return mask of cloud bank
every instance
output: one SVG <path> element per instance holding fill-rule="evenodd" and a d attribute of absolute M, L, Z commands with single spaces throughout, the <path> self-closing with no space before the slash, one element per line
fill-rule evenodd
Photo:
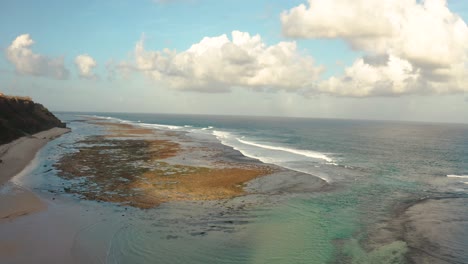
<path fill-rule="evenodd" d="M 452 93 L 468 91 L 468 28 L 464 20 L 449 10 L 445 0 L 427 0 L 423 1 L 409 0 L 396 1 L 392 0 L 329 0 L 325 1 L 309 0 L 307 6 L 303 4 L 281 13 L 282 31 L 285 36 L 296 38 L 337 38 L 345 40 L 353 49 L 365 52 L 367 56 L 356 60 L 352 65 L 346 68 L 343 76 L 330 78 L 319 83 L 317 87 L 319 92 L 349 96 L 396 95 L 415 93 Z"/>
<path fill-rule="evenodd" d="M 179 52 L 166 49 L 162 51 L 151 51 L 145 49 L 143 39 L 137 43 L 134 52 L 134 62 L 128 62 L 121 64 L 119 68 L 130 69 L 144 73 L 153 79 L 164 83 L 170 87 L 185 90 L 192 90 L 204 92 L 225 92 L 234 87 L 242 87 L 266 90 L 280 90 L 297 91 L 309 88 L 318 78 L 323 68 L 315 66 L 313 58 L 298 51 L 295 42 L 282 42 L 270 46 L 264 43 L 259 35 L 252 36 L 247 32 L 233 31 L 230 39 L 225 35 L 214 37 L 205 37 L 200 42 L 193 45 L 187 50 Z"/>
<path fill-rule="evenodd" d="M 39 54 L 34 53 L 31 49 L 31 47 L 34 43 L 29 34 L 24 34 L 17 37 L 5 51 L 6 57 L 15 67 L 17 72 L 21 74 L 39 76 L 47 77 L 57 79 L 67 79 L 69 76 L 69 71 L 64 65 L 64 58 L 62 57 L 52 58 Z"/>
<path fill-rule="evenodd" d="M 286 37 L 312 39 L 322 38 L 344 40 L 353 49 L 364 55 L 345 68 L 343 74 L 324 79 L 320 77 L 325 68 L 315 63 L 313 57 L 299 50 L 295 41 L 283 41 L 273 45 L 267 45 L 260 36 L 238 31 L 213 37 L 206 37 L 186 50 L 180 51 L 167 49 L 153 50 L 145 48 L 144 38 L 137 42 L 130 59 L 112 67 L 106 66 L 111 77 L 116 70 L 125 73 L 140 72 L 149 77 L 159 85 L 170 88 L 203 92 L 226 92 L 236 87 L 264 91 L 280 90 L 308 95 L 323 94 L 354 97 L 379 96 L 397 96 L 409 94 L 443 94 L 468 92 L 468 27 L 464 20 L 449 9 L 445 0 L 326 0 L 308 0 L 308 2 L 281 13 L 282 32 Z M 28 33 L 17 37 L 5 51 L 6 57 L 15 66 L 17 73 L 60 79 L 67 79 L 70 71 L 65 67 L 63 57 L 53 58 L 33 52 L 31 48 L 34 43 Z M 95 69 L 98 63 L 90 56 L 84 53 L 73 60 L 81 78 L 96 79 Z"/>
<path fill-rule="evenodd" d="M 93 72 L 93 70 L 97 65 L 96 61 L 90 56 L 86 54 L 82 54 L 84 55 L 78 55 L 75 59 L 75 64 L 78 70 L 80 78 L 91 79 L 96 79 L 97 75 Z"/>

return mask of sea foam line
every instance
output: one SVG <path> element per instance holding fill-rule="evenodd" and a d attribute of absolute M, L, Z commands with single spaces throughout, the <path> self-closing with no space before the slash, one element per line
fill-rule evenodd
<path fill-rule="evenodd" d="M 468 175 L 447 175 L 447 177 L 452 178 L 467 178 L 468 180 Z"/>
<path fill-rule="evenodd" d="M 238 151 L 245 156 L 248 157 L 260 160 L 261 162 L 266 163 L 275 164 L 284 168 L 300 172 L 311 175 L 315 177 L 318 177 L 327 182 L 330 182 L 330 179 L 311 174 L 310 172 L 296 168 L 291 167 L 284 164 L 278 164 L 277 161 L 271 159 L 266 157 L 258 156 L 252 154 L 245 150 L 239 149 L 239 148 L 228 143 L 226 140 L 232 136 L 231 133 L 227 132 L 219 131 L 212 131 L 213 135 L 223 144 L 231 147 Z M 238 140 L 240 139 L 235 138 Z"/>
<path fill-rule="evenodd" d="M 138 125 L 143 127 L 152 128 L 163 128 L 173 130 L 181 129 L 184 128 L 180 126 L 168 125 L 159 124 L 141 123 L 137 123 L 134 125 Z"/>
<path fill-rule="evenodd" d="M 244 144 L 253 146 L 266 149 L 282 151 L 291 153 L 308 157 L 316 159 L 321 159 L 331 163 L 334 160 L 322 153 L 316 152 L 314 151 L 297 149 L 282 147 L 266 145 L 252 142 L 244 140 L 237 138 L 238 141 Z"/>
<path fill-rule="evenodd" d="M 213 135 L 221 141 L 223 141 L 223 139 L 227 139 L 231 134 L 228 132 L 226 132 L 214 130 L 212 133 Z"/>
<path fill-rule="evenodd" d="M 76 116 L 95 118 L 110 120 L 111 120 L 120 121 L 118 122 L 124 121 L 124 120 L 112 117 L 107 116 L 91 115 L 76 115 Z"/>
<path fill-rule="evenodd" d="M 141 123 L 141 121 L 140 120 L 136 121 L 126 120 L 118 118 L 105 116 L 91 115 L 81 115 L 81 116 L 98 118 L 103 119 L 114 121 L 116 122 L 129 124 L 148 128 L 161 129 L 161 128 L 166 129 L 174 130 L 193 127 L 191 126 L 185 125 L 184 127 L 180 126 L 151 123 Z"/>

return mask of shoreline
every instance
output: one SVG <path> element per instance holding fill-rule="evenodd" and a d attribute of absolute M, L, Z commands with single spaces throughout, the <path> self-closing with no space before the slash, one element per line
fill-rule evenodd
<path fill-rule="evenodd" d="M 39 150 L 50 141 L 62 135 L 71 131 L 69 128 L 60 128 L 56 127 L 54 128 L 37 133 L 30 136 L 25 136 L 3 145 L 0 145 L 0 186 L 4 184 L 27 167 L 27 166 L 34 158 Z"/>
<path fill-rule="evenodd" d="M 66 175 L 58 175 L 65 183 L 41 191 L 22 189 L 19 195 L 24 196 L 23 190 L 34 196 L 44 207 L 26 214 L 20 213 L 0 221 L 0 249 L 0 259 L 10 263 L 46 262 L 51 263 L 80 263 L 107 262 L 118 249 L 118 242 L 132 241 L 134 233 L 169 247 L 173 243 L 203 243 L 205 237 L 232 237 L 226 234 L 237 233 L 246 237 L 245 228 L 257 220 L 256 209 L 260 206 L 277 206 L 284 198 L 277 194 L 310 192 L 323 190 L 328 184 L 319 178 L 286 169 L 280 169 L 275 165 L 265 165 L 260 161 L 245 156 L 236 150 L 213 140 L 192 138 L 183 133 L 115 124 L 105 126 L 82 120 L 78 121 L 100 127 L 97 131 L 84 138 L 67 137 L 66 143 L 59 142 L 65 150 L 79 149 L 80 152 L 62 152 L 54 167 L 61 161 L 66 165 L 78 181 L 68 181 Z M 0 188 L 0 200 L 3 188 L 5 193 L 14 193 L 16 176 Z M 155 233 L 147 238 L 147 233 L 131 232 L 134 223 L 139 223 L 138 227 Z M 88 183 L 81 185 L 81 180 L 90 175 L 96 175 L 88 179 Z M 80 135 L 80 126 L 72 126 L 75 134 Z M 46 155 L 38 155 L 40 167 Z M 93 182 L 103 189 L 93 189 Z M 245 178 L 237 179 L 241 173 Z M 144 248 L 146 244 L 137 244 Z M 75 176 L 75 169 L 80 172 Z M 245 170 L 251 174 L 244 175 Z"/>
<path fill-rule="evenodd" d="M 0 221 L 11 221 L 19 217 L 43 210 L 47 207 L 45 202 L 40 199 L 35 193 L 11 181 L 15 177 L 30 172 L 30 167 L 36 158 L 39 151 L 50 141 L 70 131 L 70 129 L 60 128 L 53 128 L 48 130 L 40 132 L 30 136 L 25 136 L 6 144 L 0 146 L 0 177 Z"/>

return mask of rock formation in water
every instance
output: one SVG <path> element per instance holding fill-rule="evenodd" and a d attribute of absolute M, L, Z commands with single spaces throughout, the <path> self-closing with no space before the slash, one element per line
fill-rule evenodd
<path fill-rule="evenodd" d="M 29 135 L 56 127 L 65 127 L 66 125 L 55 116 L 46 108 L 42 105 L 34 102 L 29 97 L 7 96 L 0 93 L 0 144 L 4 144 L 12 141 L 20 137 Z"/>

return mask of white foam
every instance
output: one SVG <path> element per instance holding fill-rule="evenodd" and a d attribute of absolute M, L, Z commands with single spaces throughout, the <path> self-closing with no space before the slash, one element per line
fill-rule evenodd
<path fill-rule="evenodd" d="M 452 178 L 467 178 L 468 180 L 468 175 L 447 175 L 447 177 Z"/>
<path fill-rule="evenodd" d="M 238 141 L 244 144 L 253 146 L 266 149 L 282 151 L 291 153 L 308 157 L 316 159 L 321 159 L 326 161 L 330 163 L 334 160 L 324 154 L 323 153 L 307 150 L 296 149 L 283 147 L 266 145 L 265 144 L 261 144 L 248 141 L 237 138 Z"/>
<path fill-rule="evenodd" d="M 216 130 L 211 133 L 223 144 L 229 146 L 240 152 L 244 156 L 256 159 L 264 163 L 275 164 L 285 168 L 300 172 L 318 177 L 326 181 L 326 182 L 330 182 L 329 178 L 314 175 L 307 171 L 296 167 L 286 165 L 285 163 L 280 160 L 270 157 L 256 155 L 245 149 L 241 149 L 233 144 L 232 145 L 232 140 L 236 140 L 238 142 L 243 143 L 238 138 L 234 138 L 231 133 L 222 131 L 216 131 Z M 256 145 L 261 145 L 260 143 Z M 257 147 L 259 146 L 251 145 Z M 265 149 L 270 149 L 269 147 Z"/>
<path fill-rule="evenodd" d="M 208 126 L 208 127 L 203 128 L 200 130 L 210 130 L 214 128 L 212 126 Z"/>
<path fill-rule="evenodd" d="M 218 139 L 222 141 L 223 139 L 227 139 L 231 134 L 229 132 L 217 131 L 215 130 L 211 133 L 214 133 L 212 134 L 218 138 Z"/>
<path fill-rule="evenodd" d="M 237 147 L 232 144 L 230 144 L 226 141 L 230 138 L 233 138 L 231 134 L 232 133 L 221 131 L 216 131 L 216 130 L 212 132 L 215 137 L 219 140 L 220 140 L 222 144 L 229 146 L 240 152 L 244 156 L 252 158 L 257 159 L 264 163 L 274 163 L 277 161 L 273 159 L 266 157 L 255 155 L 245 150 L 237 148 Z"/>
<path fill-rule="evenodd" d="M 106 119 L 114 119 L 110 117 L 109 117 L 94 115 L 87 115 L 79 114 L 75 116 L 81 117 L 85 117 L 89 118 L 89 117 L 93 118 Z"/>
<path fill-rule="evenodd" d="M 99 118 L 113 121 L 121 123 L 130 124 L 136 125 L 148 128 L 164 129 L 175 130 L 186 128 L 190 128 L 191 126 L 186 125 L 186 126 L 181 127 L 183 126 L 168 125 L 160 124 L 146 123 L 142 123 L 141 120 L 135 121 L 126 120 L 112 117 L 94 115 L 89 117 L 92 117 Z M 85 116 L 87 115 L 83 115 L 81 116 Z"/>
<path fill-rule="evenodd" d="M 151 128 L 166 129 L 175 130 L 183 128 L 180 126 L 168 125 L 158 124 L 140 123 L 138 125 L 145 127 Z"/>
<path fill-rule="evenodd" d="M 265 149 L 273 150 L 282 151 L 298 155 L 300 155 L 316 159 L 321 159 L 326 161 L 332 164 L 335 164 L 331 158 L 322 153 L 308 150 L 303 150 L 283 147 L 273 146 L 252 142 L 240 139 L 241 138 L 236 138 L 237 141 L 244 144 Z M 229 132 L 219 131 L 214 130 L 213 133 L 223 144 L 233 147 L 232 144 L 227 144 L 226 140 L 232 137 L 232 136 Z"/>

